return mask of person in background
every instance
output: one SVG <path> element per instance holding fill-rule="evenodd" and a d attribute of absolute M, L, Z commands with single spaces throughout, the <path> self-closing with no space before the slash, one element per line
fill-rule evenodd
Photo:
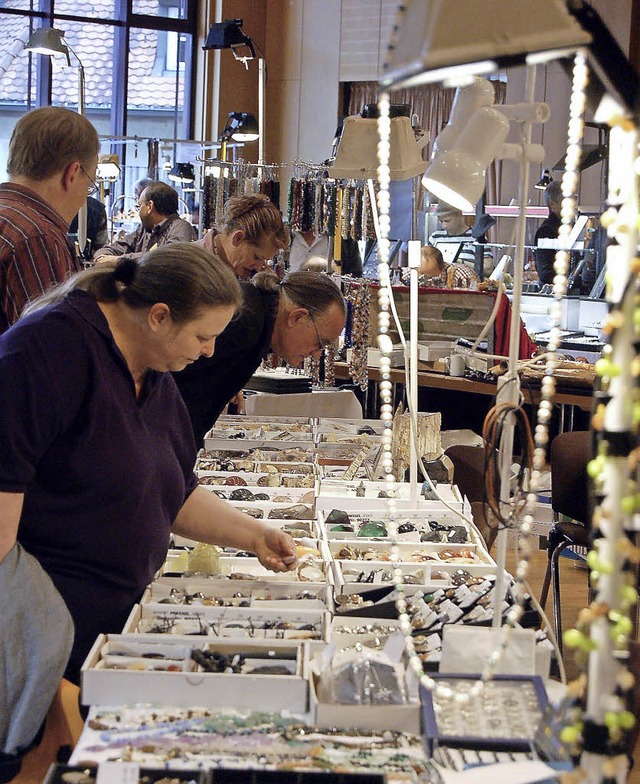
<path fill-rule="evenodd" d="M 163 182 L 153 182 L 145 188 L 140 196 L 138 205 L 140 225 L 136 230 L 113 243 L 101 248 L 94 256 L 95 261 L 104 261 L 107 257 L 122 256 L 137 258 L 150 249 L 172 243 L 193 241 L 197 235 L 189 222 L 178 216 L 178 195 L 174 188 Z"/>
<path fill-rule="evenodd" d="M 26 303 L 39 296 L 53 284 L 63 281 L 79 267 L 67 238 L 68 227 L 89 194 L 97 189 L 95 182 L 99 145 L 97 133 L 89 121 L 81 115 L 59 107 L 45 107 L 24 114 L 16 124 L 9 143 L 7 170 L 10 181 L 0 184 L 0 335 L 18 319 Z"/>
<path fill-rule="evenodd" d="M 189 412 L 197 446 L 201 446 L 205 435 L 215 422 L 227 403 L 240 392 L 270 350 L 291 366 L 299 367 L 308 356 L 319 357 L 325 347 L 337 339 L 346 323 L 346 305 L 340 289 L 328 275 L 299 271 L 288 274 L 281 282 L 270 270 L 257 274 L 250 282 L 241 282 L 243 297 L 242 308 L 219 339 L 214 357 L 202 357 L 183 372 L 173 376 Z"/>
<path fill-rule="evenodd" d="M 233 197 L 228 200 L 220 226 L 209 230 L 197 244 L 214 253 L 234 270 L 237 277 L 244 278 L 264 269 L 279 250 L 289 246 L 289 235 L 279 210 L 265 195 L 258 195 Z"/>
<path fill-rule="evenodd" d="M 435 213 L 442 228 L 435 231 L 428 237 L 428 245 L 434 245 L 446 242 L 461 245 L 460 251 L 455 259 L 456 263 L 462 263 L 473 269 L 475 268 L 476 256 L 474 242 L 471 229 L 460 210 L 444 202 L 439 202 Z"/>
<path fill-rule="evenodd" d="M 562 199 L 561 183 L 554 179 L 545 189 L 543 198 L 550 214 L 540 225 L 534 234 L 534 245 L 538 245 L 538 240 L 542 238 L 549 239 L 557 239 L 561 223 L 560 215 Z M 551 248 L 536 248 L 534 252 L 535 263 L 540 285 L 552 284 L 555 273 L 554 265 L 556 250 Z"/>
<path fill-rule="evenodd" d="M 444 260 L 443 256 L 439 249 L 429 245 L 421 247 L 421 263 L 418 269 L 418 284 L 422 286 L 457 289 L 477 289 L 480 282 L 474 270 L 463 264 L 447 264 Z M 403 281 L 408 284 L 409 278 L 409 269 L 404 269 L 403 274 Z"/>
<path fill-rule="evenodd" d="M 321 271 L 327 271 L 327 258 L 329 250 L 329 237 L 325 234 L 317 234 L 313 231 L 293 232 L 291 243 L 288 252 L 288 270 L 292 272 L 304 269 L 318 269 L 317 259 L 324 259 L 324 266 Z M 349 237 L 341 239 L 341 259 L 333 262 L 334 270 L 342 274 L 357 277 L 362 277 L 363 266 L 357 241 Z"/>
<path fill-rule="evenodd" d="M 77 684 L 81 665 L 99 633 L 120 633 L 128 614 L 165 560 L 171 533 L 253 552 L 266 568 L 284 572 L 295 565 L 294 542 L 287 534 L 250 517 L 199 485 L 193 471 L 196 453 L 188 415 L 171 374 L 214 352 L 215 345 L 242 300 L 239 284 L 228 267 L 192 243 L 165 245 L 135 259 L 121 258 L 81 271 L 31 305 L 27 313 L 0 338 L 0 576 L 3 559 L 13 552 L 37 561 L 53 584 L 49 589 L 52 604 L 61 596 L 73 619 L 75 635 L 65 677 Z M 6 674 L 7 640 L 12 630 L 0 624 L 1 683 Z M 23 650 L 14 650 L 9 657 L 23 656 Z M 28 596 L 29 584 L 18 588 Z"/>
<path fill-rule="evenodd" d="M 141 196 L 145 189 L 151 185 L 156 181 L 151 178 L 145 177 L 137 181 L 134 187 L 134 196 L 137 203 L 139 203 Z"/>
<path fill-rule="evenodd" d="M 90 260 L 97 250 L 105 246 L 108 241 L 108 227 L 106 209 L 104 204 L 92 196 L 87 196 L 87 239 L 90 244 L 85 248 L 85 257 Z M 77 235 L 78 227 L 77 215 L 70 224 L 69 231 L 69 235 Z"/>

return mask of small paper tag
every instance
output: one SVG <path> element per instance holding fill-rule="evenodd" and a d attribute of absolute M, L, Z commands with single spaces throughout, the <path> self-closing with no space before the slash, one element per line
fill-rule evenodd
<path fill-rule="evenodd" d="M 383 649 L 385 655 L 386 655 L 394 665 L 400 661 L 405 650 L 405 643 L 403 634 L 399 632 L 390 635 Z"/>
<path fill-rule="evenodd" d="M 139 780 L 139 764 L 132 762 L 103 762 L 99 764 L 97 773 L 96 784 L 138 784 Z"/>

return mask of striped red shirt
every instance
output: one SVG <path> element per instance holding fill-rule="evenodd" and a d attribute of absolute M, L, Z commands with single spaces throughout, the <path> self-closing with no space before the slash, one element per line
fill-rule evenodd
<path fill-rule="evenodd" d="M 0 188 L 0 334 L 7 330 L 20 316 L 22 310 L 27 303 L 49 289 L 53 284 L 64 281 L 69 275 L 79 269 L 66 237 L 68 227 L 63 218 L 37 194 L 28 188 L 14 183 L 1 183 Z"/>

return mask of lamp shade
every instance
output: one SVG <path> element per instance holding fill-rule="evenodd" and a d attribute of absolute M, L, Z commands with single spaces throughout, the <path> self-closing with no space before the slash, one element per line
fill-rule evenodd
<path fill-rule="evenodd" d="M 195 173 L 193 164 L 189 163 L 176 163 L 171 171 L 168 175 L 168 178 L 172 181 L 178 183 L 191 183 L 195 181 Z"/>
<path fill-rule="evenodd" d="M 588 44 L 591 38 L 571 14 L 562 0 L 482 0 L 423 0 L 404 4 L 404 12 L 399 16 L 397 36 L 389 50 L 380 83 L 385 87 L 440 81 L 448 76 L 487 73 L 501 67 L 527 62 L 531 54 L 545 52 L 551 57 L 559 51 Z"/>
<path fill-rule="evenodd" d="M 343 128 L 335 160 L 329 171 L 331 177 L 340 178 L 367 179 L 377 177 L 379 132 L 376 119 L 369 119 L 358 116 L 347 116 L 344 121 Z M 409 117 L 400 116 L 390 119 L 390 176 L 392 180 L 405 180 L 424 172 L 427 164 L 422 158 L 420 150 L 429 141 L 426 135 L 417 142 Z"/>
<path fill-rule="evenodd" d="M 97 180 L 113 182 L 120 178 L 120 168 L 118 154 L 104 154 L 99 156 L 99 158 L 96 173 L 96 178 Z"/>
<path fill-rule="evenodd" d="M 470 84 L 457 88 L 455 94 L 450 117 L 448 122 L 441 130 L 433 145 L 431 156 L 433 160 L 438 153 L 444 152 L 452 147 L 475 110 L 483 106 L 494 105 L 495 97 L 494 87 L 490 81 L 482 78 L 474 78 Z"/>
<path fill-rule="evenodd" d="M 52 56 L 59 54 L 64 54 L 69 60 L 69 51 L 67 46 L 62 40 L 65 34 L 64 31 L 53 28 L 39 28 L 32 33 L 24 47 L 28 51 L 45 55 Z"/>
<path fill-rule="evenodd" d="M 539 180 L 535 183 L 534 188 L 541 190 L 545 190 L 548 185 L 553 181 L 549 169 L 544 169 L 542 174 Z"/>
<path fill-rule="evenodd" d="M 231 112 L 226 126 L 221 135 L 220 140 L 225 141 L 232 139 L 239 142 L 248 142 L 257 140 L 260 136 L 258 122 L 256 118 L 253 114 L 245 112 Z"/>
<path fill-rule="evenodd" d="M 255 52 L 252 40 L 242 29 L 243 19 L 232 19 L 212 24 L 209 30 L 203 50 L 212 50 L 233 49 L 242 46 L 248 47 L 251 53 L 251 58 L 255 58 Z"/>
<path fill-rule="evenodd" d="M 509 121 L 496 109 L 485 106 L 476 110 L 459 136 L 455 147 L 437 156 L 430 165 L 422 180 L 423 186 L 438 198 L 462 210 L 472 210 L 484 191 L 487 167 L 500 152 L 509 130 Z"/>

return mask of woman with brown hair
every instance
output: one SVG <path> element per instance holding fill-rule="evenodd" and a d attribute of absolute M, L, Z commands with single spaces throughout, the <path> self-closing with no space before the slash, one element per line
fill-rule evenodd
<path fill-rule="evenodd" d="M 266 268 L 268 261 L 272 259 L 278 250 L 289 247 L 289 233 L 283 222 L 280 210 L 264 195 L 232 197 L 227 203 L 220 227 L 210 229 L 204 237 L 196 243 L 215 254 L 233 269 L 237 277 L 241 278 L 249 276 Z"/>
<path fill-rule="evenodd" d="M 98 633 L 120 632 L 132 607 L 165 560 L 171 534 L 254 552 L 265 567 L 284 572 L 296 563 L 292 538 L 233 508 L 199 485 L 193 471 L 196 453 L 187 412 L 169 371 L 180 371 L 200 357 L 211 357 L 218 339 L 241 304 L 241 289 L 230 267 L 192 243 L 174 243 L 157 248 L 138 258 L 107 262 L 77 274 L 29 307 L 29 312 L 0 337 L 0 571 L 0 580 L 18 561 L 33 558 L 54 584 L 46 589 L 53 602 L 61 596 L 75 624 L 75 635 L 66 677 L 77 683 L 82 663 Z M 0 630 L 0 660 L 14 640 L 5 625 Z M 28 597 L 30 586 L 24 583 L 22 590 Z M 3 710 L 0 698 L 0 730 Z"/>

